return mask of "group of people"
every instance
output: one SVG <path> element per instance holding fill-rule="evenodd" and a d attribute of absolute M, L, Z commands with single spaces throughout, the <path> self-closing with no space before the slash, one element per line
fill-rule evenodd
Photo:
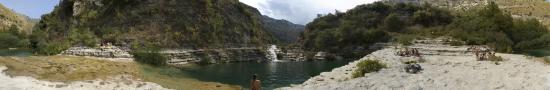
<path fill-rule="evenodd" d="M 474 53 L 476 57 L 479 61 L 488 60 L 490 56 L 495 56 L 495 52 L 493 51 L 489 48 L 482 46 L 473 46 L 467 49 L 467 50 L 472 52 Z"/>
<path fill-rule="evenodd" d="M 420 57 L 420 53 L 417 48 L 408 49 L 410 48 L 403 48 L 405 49 L 401 49 L 400 51 L 397 51 L 396 55 L 401 56 L 410 57 L 408 56 L 413 56 Z"/>

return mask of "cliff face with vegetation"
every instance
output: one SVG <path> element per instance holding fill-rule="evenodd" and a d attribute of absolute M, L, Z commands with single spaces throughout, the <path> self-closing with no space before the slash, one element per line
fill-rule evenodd
<path fill-rule="evenodd" d="M 360 52 L 376 42 L 390 41 L 394 41 L 404 45 L 409 45 L 413 39 L 430 37 L 449 36 L 456 40 L 447 40 L 454 45 L 487 45 L 496 51 L 510 53 L 520 53 L 524 51 L 547 47 L 550 43 L 548 28 L 535 19 L 521 19 L 513 18 L 513 14 L 501 9 L 497 3 L 488 2 L 488 4 L 469 9 L 460 14 L 454 14 L 455 11 L 428 4 L 382 3 L 384 2 L 376 2 L 376 3 L 365 5 L 360 5 L 346 12 L 337 12 L 321 16 L 306 26 L 306 30 L 301 38 L 304 40 L 302 44 L 308 51 L 323 51 L 345 55 L 364 56 L 364 53 L 354 53 L 355 50 Z"/>
<path fill-rule="evenodd" d="M 468 11 L 468 9 L 474 8 L 478 8 L 488 4 L 492 1 L 499 5 L 502 10 L 511 14 L 514 18 L 529 19 L 533 18 L 537 19 L 545 25 L 550 25 L 550 11 L 547 9 L 550 8 L 550 2 L 547 1 L 549 0 L 385 0 L 383 1 L 390 2 L 401 2 L 408 1 L 413 3 L 420 4 L 428 3 L 434 6 L 445 8 L 459 12 L 463 12 Z"/>
<path fill-rule="evenodd" d="M 0 4 L 0 31 L 7 31 L 11 28 L 14 28 L 24 33 L 29 33 L 34 24 L 28 17 L 17 13 L 6 7 Z"/>
<path fill-rule="evenodd" d="M 187 0 L 183 1 L 177 0 L 62 0 L 52 13 L 43 16 L 39 24 L 34 36 L 39 37 L 32 41 L 37 48 L 41 48 L 56 50 L 79 44 L 83 45 L 92 46 L 98 43 L 104 43 L 109 42 L 117 45 L 137 47 L 147 45 L 152 45 L 167 48 L 215 48 L 256 46 L 274 42 L 273 37 L 268 33 L 262 30 L 262 17 L 258 11 L 254 8 L 241 3 L 237 0 Z M 50 42 L 64 42 L 60 44 L 55 44 Z"/>

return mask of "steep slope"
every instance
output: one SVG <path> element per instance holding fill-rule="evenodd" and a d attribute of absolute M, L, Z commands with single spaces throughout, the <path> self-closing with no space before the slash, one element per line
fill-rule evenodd
<path fill-rule="evenodd" d="M 47 40 L 38 40 L 32 43 L 60 41 L 71 42 L 65 45 L 85 44 L 88 45 L 93 45 L 99 42 L 106 43 L 111 43 L 128 46 L 133 45 L 146 45 L 150 44 L 167 48 L 201 48 L 210 47 L 214 48 L 255 46 L 270 43 L 274 40 L 270 34 L 262 30 L 262 17 L 258 11 L 254 8 L 241 3 L 237 0 L 139 0 L 62 0 L 52 13 L 45 15 L 39 23 L 39 32 L 46 36 Z M 89 36 L 80 38 L 78 36 Z M 89 41 L 97 41 L 91 43 Z"/>
<path fill-rule="evenodd" d="M 9 29 L 12 25 L 16 26 L 19 30 L 25 30 L 22 32 L 29 32 L 33 26 L 34 24 L 35 23 L 31 22 L 29 18 L 23 15 L 16 13 L 10 9 L 8 8 L 7 8 L 1 4 L 0 5 L 0 31 Z"/>
<path fill-rule="evenodd" d="M 400 2 L 415 3 L 419 4 L 428 3 L 432 5 L 444 8 L 448 8 L 452 10 L 461 11 L 466 11 L 471 8 L 486 5 L 488 4 L 488 2 L 492 1 L 499 5 L 501 9 L 505 11 L 510 13 L 514 18 L 535 18 L 537 19 L 545 25 L 550 27 L 550 10 L 547 9 L 550 8 L 550 2 L 543 0 L 385 0 L 383 1 L 390 2 Z"/>
<path fill-rule="evenodd" d="M 264 30 L 265 30 L 273 35 L 279 42 L 284 43 L 292 43 L 296 42 L 301 32 L 302 33 L 304 31 L 305 27 L 304 25 L 295 24 L 291 22 L 284 20 L 278 20 L 264 15 L 262 18 Z"/>

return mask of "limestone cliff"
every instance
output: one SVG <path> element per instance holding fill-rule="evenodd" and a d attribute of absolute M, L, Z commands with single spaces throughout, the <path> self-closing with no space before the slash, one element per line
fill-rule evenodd
<path fill-rule="evenodd" d="M 110 42 L 116 45 L 145 44 L 153 44 L 161 46 L 165 48 L 180 48 L 231 47 L 236 47 L 255 46 L 273 42 L 274 40 L 272 36 L 262 29 L 261 15 L 256 9 L 242 3 L 237 0 L 62 0 L 52 13 L 43 16 L 39 24 L 39 30 L 44 31 L 47 35 L 48 40 L 53 41 L 67 41 L 72 31 L 78 30 L 83 31 L 91 31 L 94 37 L 97 37 L 99 42 Z"/>

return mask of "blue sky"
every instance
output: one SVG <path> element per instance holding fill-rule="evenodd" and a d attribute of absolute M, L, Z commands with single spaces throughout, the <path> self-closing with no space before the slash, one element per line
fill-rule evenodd
<path fill-rule="evenodd" d="M 336 10 L 342 11 L 346 11 L 356 6 L 361 4 L 370 3 L 379 0 L 239 0 L 242 2 L 249 5 L 257 8 L 262 14 L 278 19 L 283 19 L 299 24 L 305 24 L 312 21 L 318 14 L 325 14 L 334 12 Z M 40 18 L 41 15 L 51 12 L 55 6 L 59 3 L 59 0 L 0 0 L 3 5 L 14 10 L 19 13 L 26 15 L 32 18 Z"/>
<path fill-rule="evenodd" d="M 59 2 L 59 0 L 0 0 L 0 3 L 5 6 L 11 9 L 17 11 L 15 12 L 20 13 L 28 16 L 32 18 L 40 18 L 41 15 L 48 13 L 50 13 L 53 9 Z"/>

